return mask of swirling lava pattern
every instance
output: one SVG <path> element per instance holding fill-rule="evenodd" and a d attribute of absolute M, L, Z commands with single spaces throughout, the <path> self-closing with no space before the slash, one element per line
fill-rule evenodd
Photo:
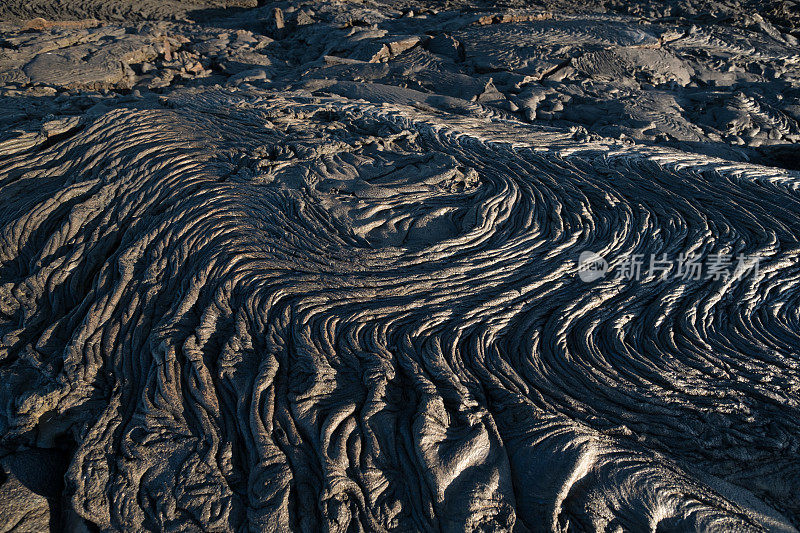
<path fill-rule="evenodd" d="M 788 531 L 800 515 L 799 429 L 800 347 L 800 199 L 797 173 L 631 146 L 582 143 L 566 134 L 496 118 L 296 94 L 208 91 L 177 93 L 160 107 L 134 106 L 83 119 L 55 137 L 24 135 L 0 145 L 2 276 L 2 437 L 4 446 L 63 447 L 72 442 L 66 489 L 75 512 L 103 529 L 412 530 Z M 609 276 L 585 284 L 576 276 L 578 255 L 587 249 L 606 257 L 614 269 L 630 254 L 759 255 L 759 268 L 723 279 L 658 278 L 645 270 L 640 280 Z"/>

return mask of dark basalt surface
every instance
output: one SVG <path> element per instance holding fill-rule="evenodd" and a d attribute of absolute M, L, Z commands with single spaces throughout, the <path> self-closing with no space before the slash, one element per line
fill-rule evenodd
<path fill-rule="evenodd" d="M 0 9 L 0 525 L 2 531 L 245 531 L 795 531 L 800 521 L 800 164 L 800 33 L 792 2 L 632 2 L 520 4 L 347 2 L 217 3 L 5 3 Z M 745 258 L 728 276 L 690 278 L 643 271 L 641 277 L 580 278 L 578 258 L 590 250 L 618 269 L 635 253 L 648 257 Z"/>

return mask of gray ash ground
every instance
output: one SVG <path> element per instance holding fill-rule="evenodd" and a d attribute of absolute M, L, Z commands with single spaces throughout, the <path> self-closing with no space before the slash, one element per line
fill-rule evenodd
<path fill-rule="evenodd" d="M 0 530 L 595 531 L 797 531 L 800 518 L 800 5 L 795 1 L 632 1 L 479 2 L 29 1 L 0 4 L 0 494 Z M 577 260 L 582 251 L 598 252 L 615 268 L 630 256 L 759 257 L 759 272 L 704 279 L 665 277 L 578 279 Z"/>

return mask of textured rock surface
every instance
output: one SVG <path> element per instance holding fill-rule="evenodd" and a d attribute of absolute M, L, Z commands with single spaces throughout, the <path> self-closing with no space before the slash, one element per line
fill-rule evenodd
<path fill-rule="evenodd" d="M 800 99 L 793 19 L 768 10 L 750 27 L 730 5 L 731 24 L 706 23 L 676 2 L 672 14 L 642 2 L 623 8 L 645 20 L 607 12 L 325 3 L 268 5 L 203 21 L 109 23 L 102 9 L 83 13 L 103 23 L 5 25 L 0 58 L 3 106 L 0 139 L 0 518 L 3 530 L 106 530 L 435 531 L 794 531 L 800 520 L 800 198 L 795 156 Z M 759 270 L 713 279 L 603 278 L 587 283 L 578 278 L 577 258 L 590 249 L 617 267 L 632 254 L 760 256 Z"/>

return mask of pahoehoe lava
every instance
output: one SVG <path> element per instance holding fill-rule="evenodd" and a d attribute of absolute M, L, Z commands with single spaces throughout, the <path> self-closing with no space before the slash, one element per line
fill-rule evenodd
<path fill-rule="evenodd" d="M 0 6 L 0 531 L 456 531 L 572 532 L 797 531 L 800 524 L 800 56 L 800 0 L 435 0 L 427 3 L 404 0 L 139 0 L 4 0 Z"/>
<path fill-rule="evenodd" d="M 199 89 L 174 92 L 157 105 L 132 104 L 61 124 L 57 138 L 31 134 L 0 142 L 0 276 L 1 440 L 41 448 L 70 442 L 65 505 L 100 529 L 319 530 L 346 531 L 415 530 L 789 531 L 800 515 L 798 444 L 800 284 L 800 175 L 792 171 L 724 161 L 657 148 L 572 141 L 571 135 L 483 113 L 477 103 L 456 116 L 431 109 L 298 92 Z M 589 249 L 616 265 L 632 253 L 760 256 L 758 274 L 699 280 L 606 277 L 586 284 L 576 276 L 578 255 Z"/>

